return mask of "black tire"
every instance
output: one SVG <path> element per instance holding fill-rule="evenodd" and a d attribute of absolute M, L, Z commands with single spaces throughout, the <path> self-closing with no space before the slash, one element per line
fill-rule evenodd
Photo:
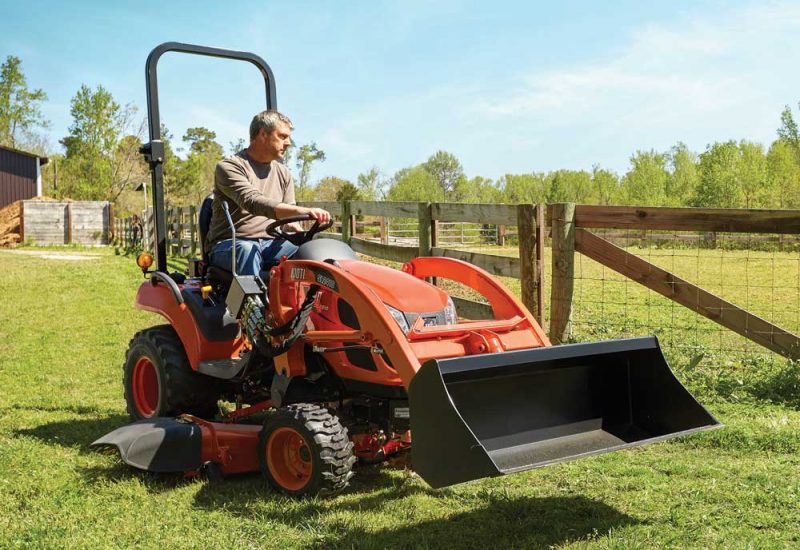
<path fill-rule="evenodd" d="M 123 384 L 127 410 L 133 420 L 163 416 L 174 416 L 186 413 L 203 418 L 213 418 L 217 411 L 217 401 L 219 393 L 213 380 L 192 370 L 181 342 L 175 330 L 169 325 L 161 325 L 138 332 L 130 342 L 123 368 Z"/>
<path fill-rule="evenodd" d="M 323 407 L 317 404 L 299 403 L 281 407 L 267 418 L 260 434 L 259 453 L 262 472 L 274 489 L 292 496 L 333 495 L 345 489 L 354 474 L 352 468 L 357 460 L 346 428 L 342 426 L 338 418 Z M 287 447 L 281 441 L 294 439 L 299 445 L 296 463 L 301 465 L 302 473 L 289 470 L 275 454 Z"/>

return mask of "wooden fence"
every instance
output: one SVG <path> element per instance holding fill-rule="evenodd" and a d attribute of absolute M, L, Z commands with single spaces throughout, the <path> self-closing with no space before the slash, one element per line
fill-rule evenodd
<path fill-rule="evenodd" d="M 107 201 L 73 201 L 69 202 L 25 200 L 22 204 L 21 240 L 43 245 L 79 244 L 84 245 L 104 245 L 110 242 L 109 236 L 111 208 Z"/>
<path fill-rule="evenodd" d="M 639 257 L 589 230 L 596 229 L 714 232 L 729 234 L 764 234 L 749 240 L 775 239 L 764 235 L 777 235 L 778 242 L 792 242 L 800 232 L 800 211 L 597 206 L 576 205 L 569 203 L 542 205 L 522 204 L 516 205 L 346 201 L 339 202 L 310 202 L 301 204 L 324 208 L 339 219 L 330 236 L 348 242 L 357 253 L 402 263 L 418 256 L 440 256 L 460 259 L 478 266 L 497 276 L 520 279 L 521 299 L 543 325 L 545 320 L 544 271 L 545 246 L 549 235 L 552 254 L 550 266 L 549 333 L 555 343 L 567 341 L 570 333 L 570 319 L 574 299 L 575 253 L 580 253 L 675 302 L 768 349 L 792 359 L 800 359 L 800 338 L 787 331 Z M 493 228 L 494 244 L 504 244 L 509 235 L 516 237 L 518 256 L 478 252 L 442 242 L 442 228 L 454 223 L 465 223 Z M 200 250 L 194 207 L 168 209 L 168 250 L 173 254 L 196 254 Z M 481 318 L 492 315 L 486 304 L 464 299 L 454 299 L 460 314 L 466 317 Z M 125 245 L 130 236 L 130 220 L 118 220 L 116 244 Z M 406 225 L 416 221 L 416 231 L 405 229 L 401 236 L 393 236 L 390 227 L 394 221 L 403 220 Z"/>

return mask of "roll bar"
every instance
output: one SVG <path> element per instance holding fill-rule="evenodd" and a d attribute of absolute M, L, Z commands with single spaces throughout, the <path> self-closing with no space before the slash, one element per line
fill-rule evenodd
<path fill-rule="evenodd" d="M 265 84 L 267 109 L 277 109 L 275 80 L 271 69 L 262 58 L 252 53 L 210 47 L 176 42 L 166 42 L 154 48 L 150 53 L 146 62 L 146 77 L 149 142 L 144 143 L 140 149 L 150 167 L 152 183 L 152 195 L 155 225 L 157 270 L 167 272 L 166 249 L 166 234 L 163 180 L 164 144 L 161 138 L 161 126 L 158 97 L 157 66 L 160 57 L 167 52 L 178 52 L 204 56 L 246 61 L 256 66 L 262 74 Z"/>

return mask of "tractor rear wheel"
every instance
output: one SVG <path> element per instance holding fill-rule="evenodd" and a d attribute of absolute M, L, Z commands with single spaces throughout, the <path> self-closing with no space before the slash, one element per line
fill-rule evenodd
<path fill-rule="evenodd" d="M 216 412 L 218 393 L 215 389 L 213 381 L 192 370 L 181 342 L 175 330 L 169 325 L 161 325 L 138 332 L 130 342 L 123 368 L 123 384 L 127 410 L 133 420 L 163 416 L 174 416 L 185 413 L 204 418 L 212 418 Z"/>
<path fill-rule="evenodd" d="M 262 472 L 273 488 L 293 496 L 329 495 L 343 491 L 354 474 L 352 468 L 356 460 L 347 430 L 341 424 L 338 418 L 321 405 L 302 403 L 281 407 L 266 419 L 260 435 L 259 452 Z"/>

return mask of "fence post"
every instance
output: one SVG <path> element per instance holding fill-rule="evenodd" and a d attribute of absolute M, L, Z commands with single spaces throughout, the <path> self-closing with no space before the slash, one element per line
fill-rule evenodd
<path fill-rule="evenodd" d="M 68 202 L 66 206 L 66 217 L 67 231 L 66 244 L 72 244 L 73 238 L 73 221 L 72 208 L 71 203 Z"/>
<path fill-rule="evenodd" d="M 531 204 L 517 204 L 517 213 L 518 239 L 520 266 L 521 298 L 523 303 L 535 316 L 538 309 L 536 294 L 536 257 L 535 240 L 536 236 L 535 213 L 535 207 Z"/>
<path fill-rule="evenodd" d="M 386 216 L 379 217 L 380 223 L 380 240 L 381 244 L 385 245 L 389 245 L 389 238 L 387 218 Z"/>
<path fill-rule="evenodd" d="M 544 287 L 545 276 L 544 273 L 545 249 L 545 240 L 547 235 L 546 228 L 546 209 L 545 204 L 536 204 L 535 220 L 536 218 L 536 248 L 535 252 L 536 264 L 536 277 L 537 310 L 535 314 L 541 327 L 545 327 L 545 316 L 544 312 L 545 308 Z"/>
<path fill-rule="evenodd" d="M 551 210 L 552 246 L 552 268 L 550 320 L 550 339 L 557 344 L 565 342 L 568 338 L 570 333 L 570 320 L 572 304 L 574 279 L 575 220 L 575 203 L 558 203 L 550 205 Z"/>
<path fill-rule="evenodd" d="M 351 206 L 349 200 L 342 200 L 342 239 L 345 243 L 350 244 L 352 235 L 352 223 Z"/>
<path fill-rule="evenodd" d="M 195 257 L 197 254 L 197 244 L 198 246 L 197 237 L 197 215 L 196 206 L 190 206 L 189 220 L 190 230 L 191 252 L 192 257 Z"/>
<path fill-rule="evenodd" d="M 418 210 L 419 218 L 418 229 L 419 257 L 431 256 L 432 240 L 431 232 L 432 222 L 432 215 L 430 203 L 424 202 L 418 203 Z"/>

